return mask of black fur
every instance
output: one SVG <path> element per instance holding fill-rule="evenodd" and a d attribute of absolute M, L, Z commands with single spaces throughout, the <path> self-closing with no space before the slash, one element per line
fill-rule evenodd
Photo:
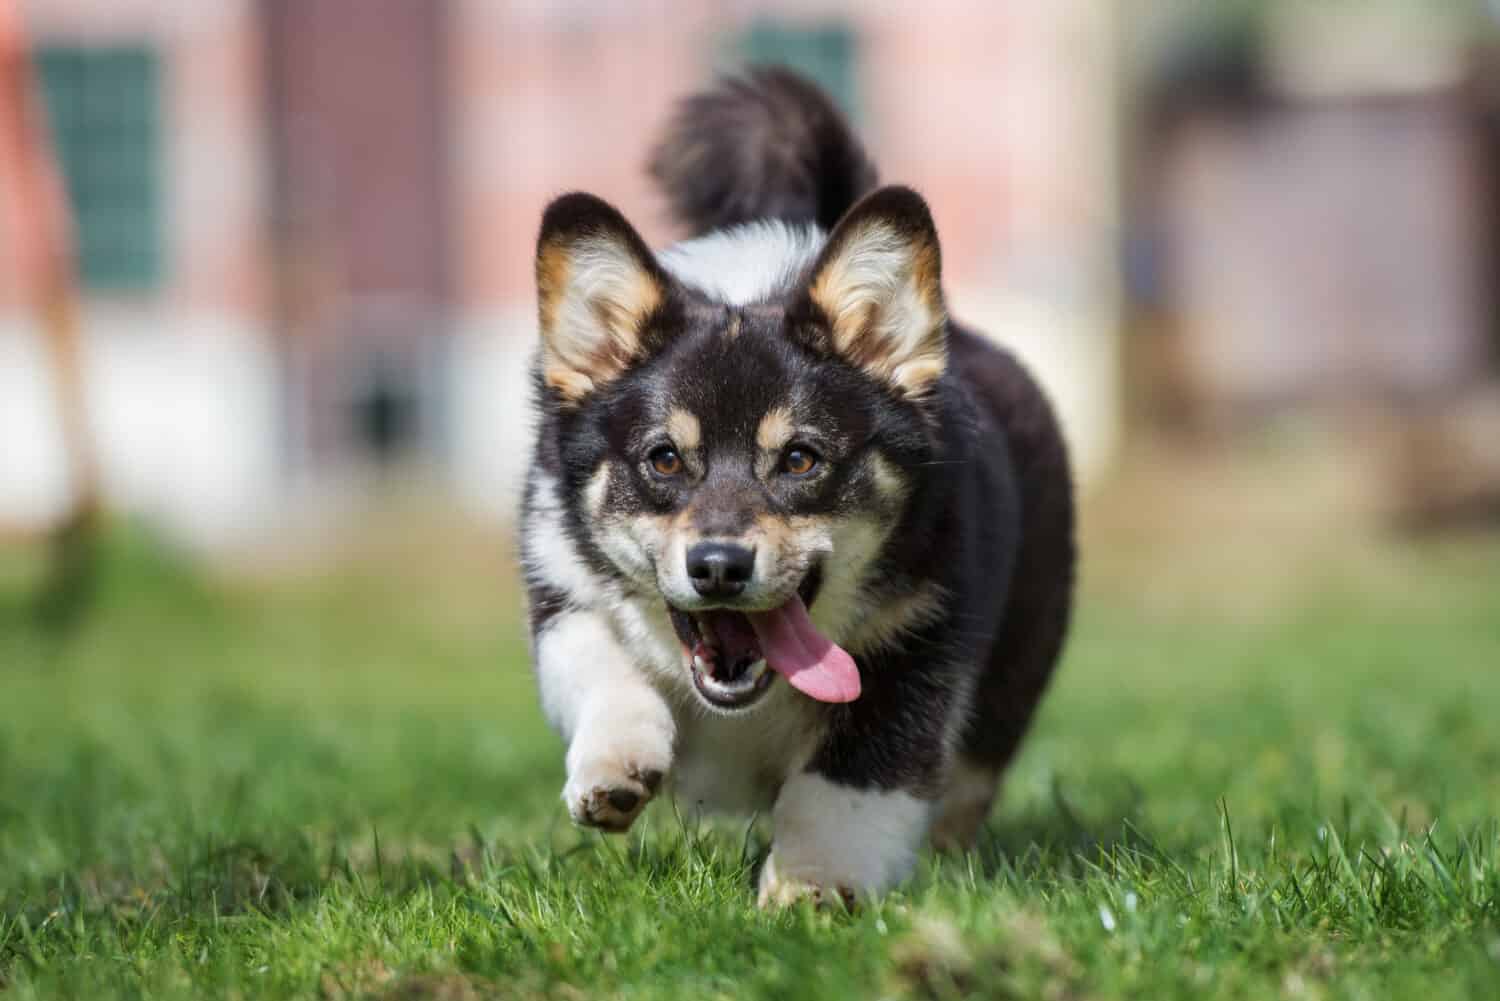
<path fill-rule="evenodd" d="M 745 78 L 725 80 L 719 89 L 685 100 L 650 160 L 649 171 L 667 194 L 678 218 L 696 234 L 763 219 L 815 223 L 827 230 L 877 181 L 875 170 L 838 110 L 815 85 L 783 68 L 753 69 Z"/>
<path fill-rule="evenodd" d="M 993 614 L 1000 616 L 1000 629 L 981 679 L 962 746 L 975 759 L 993 767 L 1004 767 L 1018 747 L 1059 657 L 1070 619 L 1076 561 L 1074 499 L 1067 453 L 1057 420 L 1042 391 L 1013 356 L 955 325 L 950 326 L 950 358 L 988 413 L 991 427 L 1005 439 L 1021 517 L 1020 534 L 1011 586 L 1007 594 L 992 596 Z"/>
<path fill-rule="evenodd" d="M 535 635 L 546 629 L 555 619 L 568 609 L 571 602 L 567 592 L 541 582 L 532 582 L 528 588 L 528 610 L 530 631 Z"/>
<path fill-rule="evenodd" d="M 952 595 L 944 617 L 916 634 L 903 650 L 861 664 L 862 674 L 880 683 L 868 685 L 860 701 L 832 708 L 830 736 L 814 767 L 846 783 L 922 789 L 935 779 L 942 754 L 937 737 L 954 706 L 966 706 L 961 749 L 975 763 L 999 769 L 1009 761 L 1024 735 L 1057 660 L 1069 618 L 1075 562 L 1071 481 L 1060 431 L 1041 391 L 1013 356 L 955 324 L 949 324 L 950 372 L 935 402 L 943 432 L 937 450 L 912 469 L 920 485 L 881 562 L 892 581 L 939 581 Z"/>

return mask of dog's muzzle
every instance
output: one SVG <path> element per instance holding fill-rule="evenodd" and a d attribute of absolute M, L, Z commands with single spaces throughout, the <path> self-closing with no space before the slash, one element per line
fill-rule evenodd
<path fill-rule="evenodd" d="M 668 610 L 699 696 L 713 708 L 727 712 L 747 709 L 762 698 L 775 680 L 776 672 L 767 660 L 760 633 L 749 614 L 770 617 L 772 613 L 747 613 L 728 606 L 688 611 L 668 604 Z M 816 566 L 803 580 L 796 593 L 788 602 L 800 607 L 812 605 L 821 583 L 821 570 Z M 720 555 L 716 550 L 732 549 L 747 555 L 743 559 L 753 566 L 753 551 L 736 546 L 708 543 L 696 546 L 688 553 L 689 568 L 693 566 L 694 555 L 707 545 L 709 557 Z M 715 578 L 726 579 L 725 574 L 711 559 L 704 575 L 710 587 Z M 724 554 L 723 566 L 730 566 L 742 558 L 738 552 Z"/>

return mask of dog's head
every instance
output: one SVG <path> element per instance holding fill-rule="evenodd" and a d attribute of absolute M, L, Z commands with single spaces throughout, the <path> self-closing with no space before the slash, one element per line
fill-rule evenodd
<path fill-rule="evenodd" d="M 938 242 L 926 205 L 908 188 L 885 188 L 861 201 L 779 287 L 755 302 L 726 303 L 673 277 L 619 212 L 594 196 L 576 194 L 557 199 L 544 215 L 537 256 L 543 405 L 554 415 L 570 504 L 597 557 L 633 590 L 660 596 L 669 609 L 700 695 L 713 707 L 727 711 L 750 705 L 771 681 L 765 661 L 804 691 L 832 702 L 848 696 L 849 668 L 812 669 L 827 642 L 811 624 L 806 609 L 822 596 L 821 623 L 837 633 L 859 617 L 860 587 L 934 447 L 931 402 L 947 363 Z"/>

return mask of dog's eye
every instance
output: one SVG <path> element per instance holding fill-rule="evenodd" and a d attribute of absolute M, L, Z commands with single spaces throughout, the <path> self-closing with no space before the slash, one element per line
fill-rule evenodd
<path fill-rule="evenodd" d="M 677 475 L 682 471 L 683 462 L 677 451 L 670 446 L 660 446 L 649 454 L 648 459 L 656 473 L 665 477 L 672 477 Z"/>
<path fill-rule="evenodd" d="M 812 472 L 816 467 L 819 461 L 817 455 L 809 449 L 804 447 L 793 447 L 784 454 L 782 462 L 782 469 L 785 473 L 795 476 L 804 476 Z"/>

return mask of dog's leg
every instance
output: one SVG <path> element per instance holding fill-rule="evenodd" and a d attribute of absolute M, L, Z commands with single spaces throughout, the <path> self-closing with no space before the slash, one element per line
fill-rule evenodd
<path fill-rule="evenodd" d="M 590 611 L 568 611 L 551 620 L 535 638 L 537 671 L 544 712 L 568 744 L 566 759 L 567 778 L 562 797 L 574 822 L 617 833 L 627 830 L 661 784 L 672 763 L 675 724 L 668 705 L 621 646 L 602 617 Z"/>
<path fill-rule="evenodd" d="M 814 772 L 803 772 L 786 781 L 774 806 L 774 846 L 761 872 L 758 901 L 762 907 L 782 906 L 807 896 L 822 902 L 836 895 L 850 905 L 858 895 L 879 892 L 909 875 L 931 819 L 931 803 L 904 791 L 845 786 Z"/>
<path fill-rule="evenodd" d="M 931 835 L 932 845 L 940 851 L 960 853 L 973 848 L 998 792 L 1000 769 L 969 758 L 960 753 L 951 770 L 938 808 Z"/>

